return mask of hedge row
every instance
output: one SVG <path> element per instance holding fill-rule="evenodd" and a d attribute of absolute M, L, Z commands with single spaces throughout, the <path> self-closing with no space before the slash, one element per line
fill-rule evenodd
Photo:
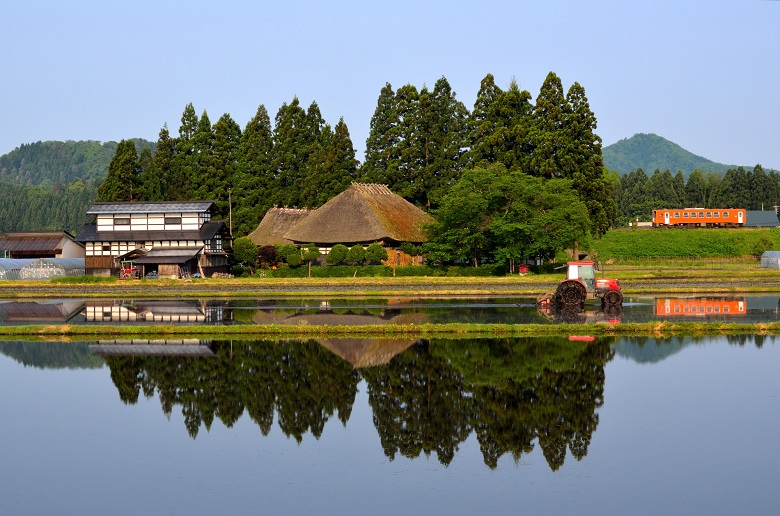
<path fill-rule="evenodd" d="M 320 278 L 365 277 L 387 277 L 424 276 L 447 277 L 474 277 L 503 276 L 506 272 L 506 267 L 494 265 L 483 265 L 479 267 L 459 266 L 434 267 L 428 266 L 407 266 L 393 267 L 381 265 L 365 265 L 363 266 L 311 266 L 311 277 Z M 295 267 L 283 266 L 276 269 L 263 269 L 255 272 L 255 276 L 282 278 L 304 278 L 309 276 L 309 268 L 305 265 Z"/>

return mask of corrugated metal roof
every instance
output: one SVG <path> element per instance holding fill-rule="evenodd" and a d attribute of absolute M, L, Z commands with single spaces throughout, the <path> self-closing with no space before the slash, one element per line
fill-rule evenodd
<path fill-rule="evenodd" d="M 194 258 L 202 251 L 202 247 L 187 248 L 181 247 L 166 247 L 162 248 L 158 247 L 151 250 L 144 256 L 134 260 L 135 263 L 150 264 L 180 264 Z"/>
<path fill-rule="evenodd" d="M 182 201 L 178 202 L 168 201 L 162 201 L 160 202 L 99 202 L 93 203 L 92 207 L 87 211 L 88 215 L 106 214 L 123 213 L 195 213 L 210 212 L 215 205 L 213 201 Z"/>
<path fill-rule="evenodd" d="M 61 251 L 64 243 L 63 240 L 72 238 L 68 233 L 59 231 L 61 232 L 27 232 L 5 233 L 0 236 L 0 250 L 4 250 L 14 252 L 39 253 L 53 253 L 57 251 Z"/>

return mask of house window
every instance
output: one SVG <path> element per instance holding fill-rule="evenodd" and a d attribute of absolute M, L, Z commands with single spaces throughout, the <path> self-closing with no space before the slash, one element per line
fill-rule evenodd
<path fill-rule="evenodd" d="M 106 252 L 110 252 L 111 250 L 111 246 L 109 245 L 103 245 L 102 247 L 102 251 Z"/>
<path fill-rule="evenodd" d="M 115 218 L 114 221 L 114 225 L 130 225 L 131 221 L 132 220 L 128 217 L 124 217 L 120 218 Z"/>
<path fill-rule="evenodd" d="M 165 217 L 164 222 L 167 225 L 176 225 L 181 224 L 182 218 L 180 217 Z"/>

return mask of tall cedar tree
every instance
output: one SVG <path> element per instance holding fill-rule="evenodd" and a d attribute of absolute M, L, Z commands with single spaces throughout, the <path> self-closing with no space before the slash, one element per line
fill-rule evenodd
<path fill-rule="evenodd" d="M 355 157 L 355 151 L 350 137 L 348 128 L 342 117 L 336 125 L 331 135 L 328 131 L 330 141 L 325 149 L 322 174 L 319 180 L 319 191 L 313 206 L 319 206 L 346 190 L 352 182 L 357 179 L 359 162 Z"/>
<path fill-rule="evenodd" d="M 572 146 L 566 131 L 566 117 L 568 109 L 560 79 L 551 71 L 546 78 L 537 97 L 533 113 L 533 126 L 531 134 L 531 139 L 534 149 L 531 165 L 534 175 L 545 178 L 566 177 L 571 177 L 573 170 L 569 155 Z"/>
<path fill-rule="evenodd" d="M 567 107 L 565 123 L 565 142 L 569 147 L 565 157 L 565 167 L 562 171 L 563 177 L 572 179 L 574 187 L 587 206 L 591 221 L 591 229 L 595 235 L 603 235 L 613 224 L 617 215 L 617 207 L 612 198 L 610 184 L 604 176 L 604 169 L 601 138 L 595 133 L 597 122 L 594 114 L 590 108 L 584 89 L 576 81 L 570 88 L 566 96 Z"/>
<path fill-rule="evenodd" d="M 112 202 L 133 201 L 138 199 L 140 195 L 138 180 L 140 169 L 135 145 L 132 140 L 121 140 L 118 145 L 116 152 L 109 165 L 107 177 L 98 189 L 97 202 Z"/>
<path fill-rule="evenodd" d="M 190 167 L 189 179 L 192 192 L 192 199 L 205 200 L 210 200 L 214 198 L 202 189 L 209 176 L 215 173 L 213 154 L 214 133 L 207 113 L 205 110 L 198 121 L 197 129 L 192 138 L 192 142 L 193 154 L 187 157 Z"/>
<path fill-rule="evenodd" d="M 189 200 L 193 198 L 193 176 L 196 170 L 195 161 L 195 135 L 198 130 L 198 118 L 192 103 L 188 103 L 183 112 L 179 129 L 179 136 L 174 145 L 175 151 L 171 171 L 172 181 L 167 185 L 168 193 L 167 200 L 177 201 L 182 200 Z"/>
<path fill-rule="evenodd" d="M 390 83 L 387 84 L 381 89 L 376 108 L 371 120 L 369 135 L 366 141 L 365 161 L 361 168 L 362 180 L 366 182 L 389 184 L 388 177 L 389 164 L 392 152 L 398 142 L 398 120 L 395 114 L 395 94 Z"/>
<path fill-rule="evenodd" d="M 306 176 L 306 167 L 310 139 L 305 133 L 307 125 L 306 113 L 300 106 L 296 96 L 289 105 L 285 103 L 278 111 L 275 119 L 271 157 L 271 169 L 274 176 L 274 183 L 270 195 L 276 205 L 293 207 L 298 206 L 300 198 L 296 188 Z"/>
<path fill-rule="evenodd" d="M 202 178 L 201 184 L 196 194 L 197 198 L 204 200 L 214 200 L 217 207 L 218 217 L 224 220 L 228 220 L 230 212 L 229 200 L 232 196 L 228 191 L 232 189 L 234 183 L 239 176 L 241 131 L 240 127 L 229 114 L 223 114 L 213 127 L 211 144 L 212 152 L 206 174 Z"/>
<path fill-rule="evenodd" d="M 271 185 L 272 179 L 270 168 L 270 156 L 272 148 L 272 133 L 270 117 L 264 105 L 260 105 L 255 115 L 247 124 L 243 132 L 241 140 L 241 157 L 242 163 L 240 175 L 235 185 L 236 202 L 233 213 L 234 225 L 234 233 L 238 235 L 246 235 L 254 229 L 265 213 L 272 206 L 267 193 Z"/>
<path fill-rule="evenodd" d="M 532 109 L 531 96 L 528 91 L 519 89 L 516 81 L 512 81 L 508 90 L 503 91 L 495 85 L 493 76 L 489 74 L 483 79 L 469 122 L 470 131 L 469 140 L 471 147 L 469 153 L 469 162 L 474 165 L 484 162 L 489 163 L 501 163 L 509 170 L 529 170 L 533 147 L 530 141 L 530 133 Z"/>

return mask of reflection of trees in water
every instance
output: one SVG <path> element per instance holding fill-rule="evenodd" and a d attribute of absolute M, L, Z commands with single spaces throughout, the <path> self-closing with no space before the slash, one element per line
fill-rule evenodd
<path fill-rule="evenodd" d="M 105 357 L 122 401 L 135 404 L 141 391 L 147 398 L 157 392 L 166 415 L 171 413 L 175 405 L 180 405 L 189 434 L 194 438 L 202 425 L 209 429 L 215 417 L 230 428 L 245 410 L 267 436 L 276 413 L 280 430 L 300 441 L 308 430 L 318 439 L 334 412 L 345 425 L 350 416 L 360 378 L 365 379 L 375 427 L 387 458 L 393 459 L 397 453 L 410 458 L 434 452 L 441 463 L 448 466 L 461 443 L 474 431 L 487 466 L 495 468 L 500 457 L 510 453 L 516 460 L 533 449 L 535 438 L 553 471 L 563 465 L 567 448 L 576 459 L 584 458 L 598 421 L 596 410 L 603 402 L 604 366 L 613 356 L 608 339 L 590 343 L 569 341 L 564 338 L 516 338 L 467 341 L 421 341 L 383 365 L 357 370 L 315 342 L 243 342 L 216 346 L 216 357 Z"/>
<path fill-rule="evenodd" d="M 613 356 L 608 339 L 593 343 L 569 342 L 564 338 L 482 340 L 473 342 L 447 341 L 420 344 L 396 358 L 387 366 L 362 371 L 366 380 L 375 423 L 387 456 L 392 459 L 396 452 L 411 458 L 434 450 L 442 464 L 449 464 L 457 447 L 474 429 L 487 466 L 494 468 L 502 454 L 511 453 L 516 460 L 533 449 L 532 441 L 536 438 L 551 468 L 555 471 L 563 464 L 567 447 L 578 460 L 584 457 L 598 418 L 595 409 L 603 404 L 604 365 Z"/>
<path fill-rule="evenodd" d="M 141 390 L 147 398 L 158 392 L 164 412 L 169 415 L 175 405 L 181 405 L 187 431 L 195 438 L 202 424 L 208 430 L 216 416 L 229 428 L 237 421 L 245 410 L 266 436 L 271 429 L 274 412 L 278 413 L 278 424 L 284 433 L 301 441 L 304 434 L 309 431 L 319 439 L 326 421 L 336 412 L 343 423 L 349 420 L 360 375 L 347 364 L 315 342 L 242 342 L 236 346 L 219 345 L 214 358 L 178 357 L 121 357 L 111 356 L 104 358 L 111 369 L 111 376 L 123 402 L 135 404 Z"/>

